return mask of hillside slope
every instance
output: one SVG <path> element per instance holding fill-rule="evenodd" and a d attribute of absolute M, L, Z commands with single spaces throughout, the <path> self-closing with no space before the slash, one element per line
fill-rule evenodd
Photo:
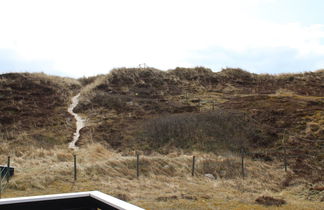
<path fill-rule="evenodd" d="M 283 138 L 286 148 L 299 148 L 287 152 L 292 156 L 301 156 L 293 161 L 301 159 L 305 167 L 304 173 L 308 175 L 306 167 L 323 172 L 322 146 L 318 143 L 324 141 L 324 71 L 311 72 L 296 74 L 270 75 L 262 75 L 254 74 L 238 69 L 225 69 L 220 72 L 213 72 L 209 69 L 198 67 L 193 69 L 182 68 L 166 71 L 161 71 L 152 68 L 138 69 L 115 69 L 109 74 L 100 76 L 83 88 L 79 105 L 77 111 L 85 114 L 88 118 L 88 125 L 82 132 L 81 145 L 93 141 L 102 142 L 113 148 L 124 152 L 138 150 L 143 150 L 149 153 L 153 150 L 167 153 L 175 148 L 216 152 L 225 148 L 236 151 L 240 147 L 244 147 L 248 150 L 254 151 L 254 155 L 265 157 L 269 155 L 275 157 L 282 158 L 283 152 Z M 314 158 L 309 159 L 305 154 L 316 154 Z M 318 173 L 313 179 L 318 180 Z M 291 166 L 298 164 L 292 161 Z"/>
<path fill-rule="evenodd" d="M 8 143 L 6 148 L 11 150 L 11 148 L 20 147 L 25 150 L 24 146 L 33 145 L 46 148 L 59 144 L 67 142 L 71 137 L 74 129 L 73 118 L 68 114 L 66 110 L 72 95 L 81 87 L 78 81 L 72 79 L 50 76 L 43 74 L 17 73 L 0 74 L 0 126 L 1 139 Z M 2 152 L 9 153 L 2 146 Z"/>
<path fill-rule="evenodd" d="M 86 113 L 93 122 L 87 129 L 98 129 L 97 136 L 102 133 L 98 130 L 108 128 L 105 132 L 106 138 L 102 136 L 94 137 L 102 140 L 109 139 L 111 145 L 125 143 L 123 134 L 117 132 L 127 134 L 126 130 L 132 130 L 132 127 L 137 126 L 144 120 L 155 118 L 165 114 L 194 113 L 212 111 L 217 109 L 242 111 L 261 124 L 267 126 L 268 131 L 275 140 L 284 132 L 289 133 L 299 133 L 310 138 L 324 139 L 323 132 L 321 126 L 323 113 L 324 81 L 324 71 L 273 76 L 252 74 L 239 69 L 228 69 L 215 73 L 208 69 L 203 68 L 187 69 L 178 68 L 167 72 L 151 69 L 114 69 L 110 74 L 99 77 L 83 89 L 81 102 L 77 108 L 78 111 Z M 319 123 L 318 130 L 310 134 L 304 133 L 309 123 Z"/>
<path fill-rule="evenodd" d="M 238 69 L 225 69 L 220 72 L 213 72 L 209 69 L 199 67 L 195 68 L 177 68 L 173 70 L 163 71 L 151 68 L 139 69 L 115 69 L 108 74 L 76 80 L 39 74 L 0 74 L 0 163 L 5 163 L 7 156 L 11 156 L 16 172 L 3 195 L 7 197 L 91 190 L 99 190 L 141 206 L 148 208 L 162 209 L 167 206 L 171 208 L 242 209 L 265 209 L 255 203 L 255 199 L 261 195 L 268 195 L 285 199 L 289 203 L 283 208 L 292 209 L 322 209 L 324 200 L 323 181 L 324 147 L 324 71 L 279 75 L 262 75 L 254 74 Z M 78 142 L 79 150 L 68 150 L 68 145 L 75 130 L 74 118 L 67 112 L 71 97 L 81 91 L 80 102 L 74 111 L 86 119 L 86 126 L 81 131 L 81 138 Z M 246 177 L 242 181 L 240 148 L 245 150 L 245 169 Z M 78 182 L 73 181 L 73 157 L 76 153 L 78 164 Z M 136 179 L 136 152 L 141 153 L 140 178 Z M 195 178 L 191 174 L 192 154 L 197 157 Z M 286 152 L 288 159 L 288 172 L 284 171 L 283 156 Z M 206 178 L 205 174 L 210 174 L 217 179 Z"/>

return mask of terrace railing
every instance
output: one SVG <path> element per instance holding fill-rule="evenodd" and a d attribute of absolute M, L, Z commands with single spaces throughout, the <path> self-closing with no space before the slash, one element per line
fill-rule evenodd
<path fill-rule="evenodd" d="M 4 191 L 8 184 L 9 183 L 10 169 L 9 167 L 4 167 L 0 168 L 0 198 L 2 198 L 3 191 Z"/>

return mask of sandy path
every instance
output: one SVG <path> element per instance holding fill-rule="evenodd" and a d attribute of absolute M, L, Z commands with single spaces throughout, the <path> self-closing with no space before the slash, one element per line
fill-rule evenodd
<path fill-rule="evenodd" d="M 76 130 L 73 136 L 73 140 L 69 143 L 69 148 L 73 149 L 77 149 L 77 146 L 75 145 L 78 140 L 80 136 L 80 131 L 85 125 L 85 121 L 77 114 L 73 112 L 73 109 L 78 105 L 80 93 L 70 99 L 72 102 L 68 109 L 68 112 L 72 115 L 73 115 L 76 120 Z"/>

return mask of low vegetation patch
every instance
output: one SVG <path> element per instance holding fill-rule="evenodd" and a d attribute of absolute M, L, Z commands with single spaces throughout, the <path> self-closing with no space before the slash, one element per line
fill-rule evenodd
<path fill-rule="evenodd" d="M 166 146 L 173 146 L 185 149 L 194 148 L 206 151 L 217 151 L 226 149 L 235 150 L 256 146 L 263 144 L 269 144 L 273 141 L 270 136 L 265 133 L 261 125 L 247 116 L 243 113 L 223 110 L 217 110 L 217 111 L 201 113 L 189 113 L 168 115 L 148 120 L 144 125 L 141 133 L 143 138 L 154 148 L 160 148 Z"/>
<path fill-rule="evenodd" d="M 287 203 L 286 202 L 286 201 L 282 199 L 272 198 L 274 197 L 268 196 L 261 196 L 256 199 L 256 203 L 267 206 L 281 206 Z"/>

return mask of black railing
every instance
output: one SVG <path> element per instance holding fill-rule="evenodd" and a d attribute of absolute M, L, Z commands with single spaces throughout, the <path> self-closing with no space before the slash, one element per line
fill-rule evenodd
<path fill-rule="evenodd" d="M 2 167 L 4 168 L 0 168 L 0 198 L 2 198 L 2 194 L 6 187 L 9 182 L 10 170 L 10 168 L 8 167 Z"/>

